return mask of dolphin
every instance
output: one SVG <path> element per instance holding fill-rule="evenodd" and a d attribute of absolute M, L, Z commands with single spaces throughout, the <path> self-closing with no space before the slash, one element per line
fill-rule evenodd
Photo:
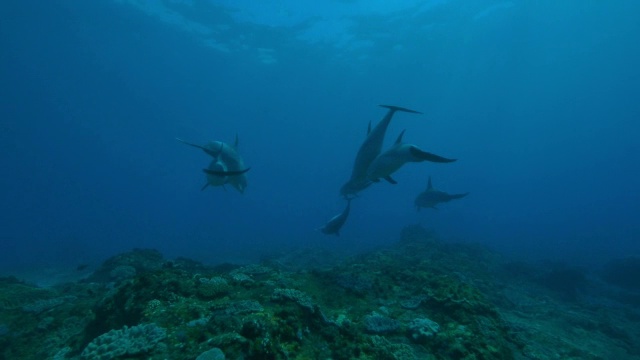
<path fill-rule="evenodd" d="M 390 176 L 408 162 L 420 162 L 427 161 L 439 163 L 448 163 L 456 161 L 456 159 L 450 159 L 424 151 L 412 144 L 403 143 L 402 140 L 405 130 L 403 130 L 392 147 L 380 155 L 372 162 L 367 171 L 367 176 L 370 181 L 377 182 L 382 178 L 393 184 L 398 183 Z"/>
<path fill-rule="evenodd" d="M 367 136 L 358 151 L 353 166 L 351 177 L 342 187 L 340 191 L 341 195 L 347 198 L 351 195 L 355 195 L 360 191 L 368 187 L 371 183 L 367 176 L 368 169 L 371 164 L 381 152 L 384 138 L 388 127 L 393 116 L 396 111 L 400 111 L 412 113 L 421 114 L 421 112 L 400 107 L 387 105 L 379 105 L 388 109 L 387 113 L 383 119 L 372 129 L 370 123 Z"/>
<path fill-rule="evenodd" d="M 340 214 L 336 215 L 327 222 L 323 227 L 318 229 L 325 234 L 329 235 L 334 234 L 337 236 L 341 235 L 338 233 L 346 221 L 348 217 L 350 211 L 350 207 L 351 199 L 347 199 L 348 202 L 346 207 Z"/>
<path fill-rule="evenodd" d="M 428 208 L 432 208 L 437 209 L 436 206 L 440 203 L 448 202 L 455 199 L 459 199 L 465 197 L 470 193 L 456 194 L 449 194 L 445 192 L 433 188 L 431 178 L 430 176 L 428 180 L 428 185 L 426 190 L 418 195 L 415 200 L 415 205 L 418 211 L 423 207 Z"/>
<path fill-rule="evenodd" d="M 208 186 L 223 186 L 228 183 L 238 190 L 242 194 L 247 186 L 246 176 L 245 174 L 250 168 L 245 167 L 243 160 L 237 152 L 238 138 L 236 134 L 235 144 L 232 146 L 221 141 L 212 141 L 203 146 L 185 141 L 180 138 L 175 139 L 187 145 L 198 148 L 214 158 L 207 169 L 203 169 L 207 177 L 207 181 L 201 190 L 203 190 Z"/>

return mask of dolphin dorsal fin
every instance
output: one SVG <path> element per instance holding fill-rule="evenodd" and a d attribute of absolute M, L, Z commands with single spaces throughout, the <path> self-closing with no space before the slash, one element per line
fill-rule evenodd
<path fill-rule="evenodd" d="M 429 190 L 433 188 L 431 179 L 431 175 L 430 177 L 429 175 L 428 182 L 427 190 Z"/>
<path fill-rule="evenodd" d="M 371 132 L 371 122 L 370 120 L 368 124 L 367 134 L 368 136 Z"/>
<path fill-rule="evenodd" d="M 235 136 L 234 147 L 237 149 L 238 148 L 239 140 L 237 132 Z"/>
<path fill-rule="evenodd" d="M 406 130 L 407 129 L 403 129 L 402 132 L 401 132 L 396 140 L 395 144 L 398 145 L 396 144 L 400 144 L 402 143 L 402 139 L 404 134 Z"/>

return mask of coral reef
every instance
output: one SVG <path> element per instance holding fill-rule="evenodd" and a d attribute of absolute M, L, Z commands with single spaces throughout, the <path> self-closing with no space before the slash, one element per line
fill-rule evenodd
<path fill-rule="evenodd" d="M 431 232 L 413 225 L 402 232 L 401 240 L 393 246 L 339 261 L 319 261 L 318 256 L 306 255 L 312 263 L 305 270 L 301 260 L 287 255 L 284 262 L 273 257 L 262 263 L 243 266 L 227 264 L 211 267 L 186 259 L 166 260 L 153 250 L 137 250 L 109 259 L 86 280 L 43 289 L 12 278 L 0 278 L 0 359 L 175 359 L 179 360 L 264 359 L 588 359 L 612 358 L 640 359 L 640 312 L 609 297 L 588 295 L 597 285 L 584 276 L 572 277 L 571 268 L 548 268 L 505 262 L 487 250 L 475 245 L 441 243 Z M 574 298 L 568 299 L 553 282 L 581 284 Z"/>
<path fill-rule="evenodd" d="M 98 337 L 88 344 L 82 352 L 81 357 L 85 359 L 106 360 L 115 359 L 124 355 L 131 356 L 146 353 L 158 346 L 159 342 L 166 338 L 166 330 L 152 323 L 139 325 L 129 328 L 126 326 L 120 330 L 112 330 Z"/>
<path fill-rule="evenodd" d="M 636 257 L 628 257 L 628 258 L 612 260 L 603 267 L 602 278 L 606 281 L 612 284 L 628 289 L 636 290 L 640 291 L 640 258 Z"/>

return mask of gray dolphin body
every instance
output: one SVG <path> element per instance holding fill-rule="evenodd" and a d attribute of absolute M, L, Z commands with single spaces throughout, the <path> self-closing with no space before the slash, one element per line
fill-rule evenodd
<path fill-rule="evenodd" d="M 243 159 L 237 152 L 238 138 L 236 135 L 234 147 L 228 144 L 220 141 L 212 141 L 203 146 L 187 142 L 181 139 L 177 140 L 187 145 L 202 149 L 204 152 L 213 157 L 213 159 L 208 168 L 202 170 L 206 173 L 207 182 L 202 188 L 203 191 L 207 186 L 223 186 L 229 183 L 241 193 L 243 193 L 247 185 L 246 173 L 250 168 L 245 167 Z"/>
<path fill-rule="evenodd" d="M 422 208 L 432 208 L 437 209 L 436 205 L 456 199 L 462 198 L 468 195 L 470 193 L 456 194 L 450 194 L 436 189 L 432 187 L 431 177 L 429 177 L 427 189 L 423 192 L 418 195 L 415 200 L 415 205 L 418 211 Z"/>
<path fill-rule="evenodd" d="M 405 131 L 403 130 L 392 147 L 380 155 L 372 162 L 367 171 L 367 176 L 370 181 L 377 182 L 382 178 L 395 185 L 396 181 L 390 176 L 408 162 L 421 162 L 426 161 L 440 163 L 448 163 L 456 161 L 456 159 L 450 159 L 424 151 L 412 144 L 403 143 L 402 138 Z"/>
<path fill-rule="evenodd" d="M 369 186 L 371 182 L 368 178 L 367 173 L 370 165 L 376 158 L 380 154 L 387 129 L 393 116 L 396 111 L 400 111 L 412 113 L 421 114 L 420 112 L 396 106 L 380 105 L 382 107 L 389 109 L 383 119 L 370 131 L 359 149 L 355 159 L 350 179 L 343 185 L 340 191 L 341 195 L 348 198 L 351 195 L 356 195 L 359 191 L 363 190 Z"/>
<path fill-rule="evenodd" d="M 350 211 L 350 207 L 351 199 L 347 199 L 348 202 L 346 208 L 339 214 L 335 216 L 331 219 L 321 228 L 319 230 L 328 235 L 334 234 L 337 236 L 341 235 L 339 233 L 342 227 L 345 223 L 348 217 Z"/>

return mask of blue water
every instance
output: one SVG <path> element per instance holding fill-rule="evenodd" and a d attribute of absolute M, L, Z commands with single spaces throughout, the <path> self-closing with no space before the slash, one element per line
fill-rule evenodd
<path fill-rule="evenodd" d="M 338 1 L 317 2 L 283 1 L 272 4 L 252 1 L 135 1 L 1 1 L 0 42 L 0 268 L 93 263 L 134 247 L 157 248 L 168 257 L 184 256 L 207 262 L 248 261 L 295 248 L 316 246 L 343 251 L 360 251 L 396 241 L 403 226 L 418 223 L 436 230 L 443 240 L 478 242 L 518 258 L 551 258 L 587 264 L 640 253 L 640 100 L 640 4 L 636 1 L 541 1 L 535 2 L 465 1 Z M 386 112 L 377 104 L 393 104 L 422 111 L 424 115 L 397 113 L 388 131 L 385 148 L 406 128 L 405 140 L 437 154 L 460 159 L 453 164 L 410 163 L 394 175 L 399 184 L 376 183 L 353 202 L 351 214 L 339 237 L 326 236 L 315 230 L 346 206 L 337 191 L 346 180 L 369 121 L 378 122 Z M 242 195 L 230 187 L 201 189 L 209 156 L 175 141 L 176 137 L 203 144 L 213 139 L 231 143 L 238 133 L 240 152 L 249 167 L 248 190 Z M 425 188 L 430 174 L 436 187 L 449 192 L 470 192 L 469 197 L 416 213 L 413 198 Z"/>

